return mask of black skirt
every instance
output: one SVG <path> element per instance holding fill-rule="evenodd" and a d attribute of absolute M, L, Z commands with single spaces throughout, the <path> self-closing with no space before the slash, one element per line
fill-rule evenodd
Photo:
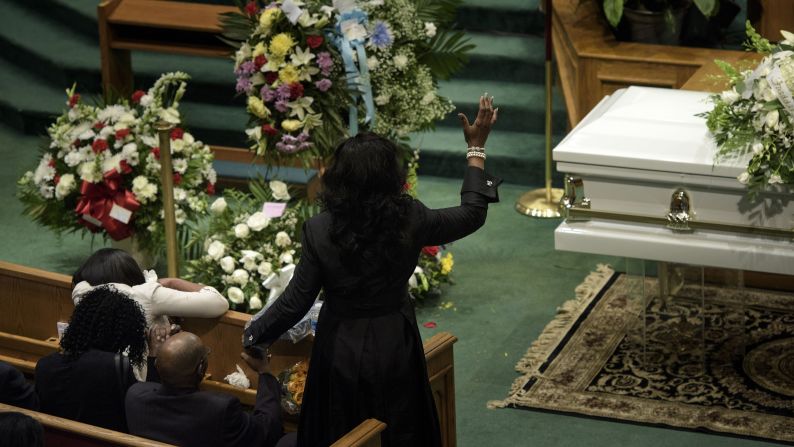
<path fill-rule="evenodd" d="M 406 300 L 398 309 L 376 312 L 377 315 L 347 314 L 340 315 L 339 310 L 346 308 L 327 303 L 321 311 L 304 394 L 298 437 L 298 446 L 315 447 L 330 445 L 368 418 L 374 418 L 386 423 L 387 427 L 382 436 L 382 446 L 387 447 L 437 447 L 441 445 L 439 422 L 428 378 L 423 348 L 412 304 Z"/>

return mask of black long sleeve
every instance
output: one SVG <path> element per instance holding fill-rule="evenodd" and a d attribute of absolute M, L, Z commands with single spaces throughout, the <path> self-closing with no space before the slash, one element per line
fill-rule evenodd
<path fill-rule="evenodd" d="M 283 432 L 281 420 L 280 399 L 280 388 L 276 379 L 271 374 L 259 374 L 259 382 L 253 414 L 246 413 L 237 399 L 230 400 L 226 411 L 224 435 L 227 446 L 260 445 L 266 447 L 274 446 L 282 436 Z"/>
<path fill-rule="evenodd" d="M 244 334 L 243 346 L 248 347 L 254 344 L 263 344 L 270 345 L 277 340 L 279 336 L 299 322 L 306 314 L 313 304 L 321 288 L 321 276 L 319 259 L 314 249 L 308 224 L 304 223 L 302 231 L 302 252 L 300 261 L 296 267 L 293 276 L 283 294 L 277 299 L 275 303 L 263 312 L 254 316 Z"/>
<path fill-rule="evenodd" d="M 14 367 L 3 362 L 0 362 L 0 403 L 3 403 L 35 411 L 39 410 L 39 399 L 34 387 L 32 384 L 28 383 L 23 374 Z"/>
<path fill-rule="evenodd" d="M 498 186 L 502 183 L 501 179 L 491 176 L 481 169 L 476 167 L 468 167 L 465 174 L 461 194 L 461 202 L 460 206 L 441 209 L 429 209 L 422 205 L 422 223 L 420 227 L 422 242 L 423 246 L 442 245 L 464 237 L 474 232 L 484 224 L 487 213 L 488 203 L 499 202 L 498 191 Z"/>

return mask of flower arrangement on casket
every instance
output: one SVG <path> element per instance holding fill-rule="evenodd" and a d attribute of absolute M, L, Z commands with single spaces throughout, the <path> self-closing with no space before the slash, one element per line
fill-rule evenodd
<path fill-rule="evenodd" d="M 25 212 L 37 222 L 58 232 L 88 231 L 119 240 L 144 233 L 148 236 L 137 240 L 139 247 L 152 253 L 161 249 L 163 242 L 162 220 L 163 207 L 160 183 L 160 150 L 155 124 L 160 121 L 179 124 L 179 102 L 185 91 L 189 76 L 180 72 L 163 74 L 148 91 L 136 91 L 129 99 L 106 105 L 87 105 L 73 87 L 67 91 L 68 107 L 47 130 L 50 142 L 34 171 L 26 172 L 18 182 L 18 196 L 25 206 Z M 176 221 L 180 225 L 206 210 L 208 194 L 214 194 L 216 174 L 212 167 L 213 155 L 210 148 L 179 127 L 171 131 Z"/>
<path fill-rule="evenodd" d="M 267 4 L 257 1 L 237 2 L 241 12 L 226 15 L 224 19 L 224 37 L 236 47 L 234 70 L 237 77 L 236 92 L 246 95 L 250 119 L 247 131 L 252 151 L 278 156 L 296 154 L 308 164 L 328 157 L 339 140 L 362 127 L 403 142 L 409 133 L 429 129 L 454 108 L 450 101 L 438 95 L 437 79 L 449 77 L 466 62 L 466 54 L 473 46 L 467 43 L 462 32 L 442 29 L 454 19 L 456 7 L 462 0 L 441 0 L 432 2 L 416 0 L 363 1 L 349 0 L 278 0 Z M 406 144 L 406 159 L 412 155 Z"/>
<path fill-rule="evenodd" d="M 782 30 L 784 39 L 777 45 L 773 45 L 757 33 L 748 22 L 747 27 L 748 40 L 747 47 L 765 56 L 756 69 L 741 71 L 722 61 L 717 62 L 729 78 L 731 89 L 710 97 L 715 107 L 703 115 L 707 120 L 707 125 L 714 137 L 718 146 L 717 160 L 741 157 L 749 157 L 748 168 L 737 179 L 754 191 L 776 184 L 794 184 L 794 95 L 794 34 Z"/>
<path fill-rule="evenodd" d="M 257 180 L 250 183 L 251 194 L 231 189 L 225 190 L 223 197 L 216 199 L 210 206 L 210 217 L 203 228 L 195 228 L 191 244 L 203 244 L 201 255 L 187 264 L 188 279 L 214 286 L 226 296 L 232 309 L 241 312 L 256 313 L 280 294 L 289 282 L 300 255 L 299 231 L 307 214 L 307 206 L 300 202 L 288 204 L 291 198 L 286 183 L 274 180 L 266 184 Z"/>

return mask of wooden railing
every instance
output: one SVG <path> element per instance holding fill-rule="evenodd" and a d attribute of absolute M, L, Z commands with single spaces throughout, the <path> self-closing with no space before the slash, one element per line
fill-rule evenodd
<path fill-rule="evenodd" d="M 7 412 L 16 412 L 28 415 L 37 420 L 44 428 L 45 447 L 174 447 L 167 444 L 62 418 L 5 404 L 0 404 L 0 413 Z M 332 447 L 381 447 L 380 434 L 386 428 L 385 424 L 374 419 L 368 419 L 333 444 Z"/>
<path fill-rule="evenodd" d="M 0 261 L 0 346 L 0 360 L 6 360 L 31 375 L 39 358 L 58 350 L 56 322 L 67 322 L 73 310 L 71 295 L 71 277 L 64 275 Z M 257 376 L 240 357 L 243 326 L 251 317 L 246 314 L 230 311 L 216 319 L 185 318 L 181 325 L 183 329 L 197 334 L 212 351 L 206 378 L 200 388 L 234 394 L 245 404 L 254 405 Z M 430 381 L 442 428 L 443 446 L 450 447 L 456 446 L 456 431 L 454 385 L 454 362 L 453 345 L 458 339 L 449 333 L 438 333 L 425 342 L 424 347 Z M 275 375 L 299 361 L 308 359 L 311 351 L 313 339 L 309 337 L 296 344 L 281 340 L 273 344 L 271 366 Z M 252 381 L 252 388 L 246 389 L 235 388 L 223 382 L 224 376 L 236 370 L 236 365 L 240 365 Z M 288 430 L 295 430 L 296 419 L 287 417 L 284 426 Z"/>
<path fill-rule="evenodd" d="M 25 414 L 39 421 L 44 429 L 45 447 L 114 447 L 118 446 L 131 447 L 167 447 L 171 445 L 82 423 L 4 404 L 0 404 L 0 412 L 17 412 Z"/>

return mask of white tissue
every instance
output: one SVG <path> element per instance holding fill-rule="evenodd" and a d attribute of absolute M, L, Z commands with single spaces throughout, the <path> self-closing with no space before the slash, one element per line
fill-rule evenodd
<path fill-rule="evenodd" d="M 237 371 L 230 374 L 226 376 L 224 380 L 231 385 L 237 388 L 246 389 L 250 387 L 250 381 L 243 371 L 239 365 L 235 365 L 237 370 Z"/>

